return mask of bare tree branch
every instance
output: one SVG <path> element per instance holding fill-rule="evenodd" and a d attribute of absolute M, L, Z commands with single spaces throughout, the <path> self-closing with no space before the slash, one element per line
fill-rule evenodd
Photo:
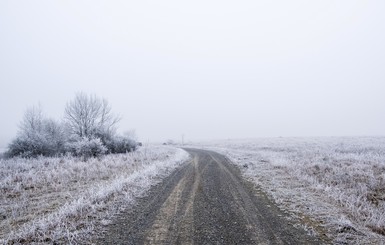
<path fill-rule="evenodd" d="M 65 118 L 73 134 L 75 134 L 81 137 L 89 137 L 105 132 L 111 133 L 115 131 L 115 125 L 120 121 L 120 117 L 112 114 L 112 110 L 106 99 L 101 99 L 93 95 L 88 96 L 84 93 L 78 93 L 73 100 L 68 103 L 65 109 Z"/>

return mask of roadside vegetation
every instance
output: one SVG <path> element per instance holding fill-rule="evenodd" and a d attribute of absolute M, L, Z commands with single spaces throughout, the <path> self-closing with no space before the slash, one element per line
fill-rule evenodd
<path fill-rule="evenodd" d="M 385 238 L 385 137 L 358 137 L 356 138 L 280 138 L 208 142 L 199 144 L 201 147 L 208 148 L 223 153 L 238 165 L 245 177 L 249 179 L 262 188 L 276 203 L 296 217 L 310 233 L 325 236 L 336 244 L 381 244 Z"/>
<path fill-rule="evenodd" d="M 133 137 L 120 135 L 116 133 L 117 128 L 116 126 L 121 118 L 112 113 L 112 110 L 107 100 L 83 93 L 78 93 L 66 106 L 63 119 L 59 121 L 46 117 L 43 113 L 41 107 L 32 107 L 27 110 L 19 126 L 19 130 L 15 139 L 9 144 L 8 149 L 5 153 L 5 157 L 26 157 L 70 155 L 82 157 L 84 159 L 91 157 L 96 157 L 110 153 L 124 153 L 136 150 L 138 144 Z"/>
<path fill-rule="evenodd" d="M 104 227 L 122 211 L 134 204 L 136 199 L 141 196 L 152 186 L 159 182 L 187 159 L 189 155 L 183 150 L 167 146 L 140 146 L 132 132 L 124 135 L 116 134 L 117 127 L 120 117 L 112 113 L 111 108 L 106 100 L 79 92 L 66 106 L 63 120 L 57 121 L 45 116 L 40 107 L 32 107 L 28 109 L 19 125 L 19 130 L 16 137 L 9 145 L 7 151 L 0 155 L 0 244 L 89 244 L 102 233 Z"/>
<path fill-rule="evenodd" d="M 136 198 L 142 195 L 153 185 L 169 174 L 189 157 L 184 150 L 166 146 L 144 146 L 133 152 L 121 154 L 112 154 L 99 158 L 90 158 L 85 161 L 77 157 L 70 156 L 56 157 L 39 157 L 27 159 L 23 158 L 0 159 L 0 244 L 92 244 L 92 239 L 101 234 L 104 226 L 111 222 L 121 211 L 134 204 Z"/>

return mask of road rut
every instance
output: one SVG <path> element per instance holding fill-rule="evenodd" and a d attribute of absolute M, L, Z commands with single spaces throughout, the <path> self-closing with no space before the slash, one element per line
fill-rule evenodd
<path fill-rule="evenodd" d="M 264 193 L 258 190 L 250 183 L 242 178 L 238 169 L 225 157 L 215 152 L 195 149 L 186 149 L 192 156 L 191 160 L 174 172 L 160 184 L 151 189 L 146 197 L 139 200 L 136 206 L 128 210 L 109 226 L 107 231 L 97 243 L 102 244 L 321 244 L 320 240 L 310 236 L 303 230 L 295 227 L 285 218 L 285 214 L 280 210 L 266 197 Z"/>

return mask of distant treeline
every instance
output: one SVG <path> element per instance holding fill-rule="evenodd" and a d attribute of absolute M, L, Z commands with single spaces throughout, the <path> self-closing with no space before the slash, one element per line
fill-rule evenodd
<path fill-rule="evenodd" d="M 84 93 L 78 93 L 73 100 L 67 103 L 64 113 L 64 118 L 59 121 L 54 120 L 45 116 L 40 107 L 32 107 L 27 110 L 19 126 L 19 130 L 15 139 L 9 144 L 8 149 L 5 153 L 5 157 L 12 157 L 16 156 L 23 157 L 50 156 L 55 156 L 69 154 L 86 158 L 99 156 L 103 154 L 114 153 L 124 153 L 136 150 L 138 144 L 132 135 L 118 135 L 116 132 L 116 124 L 120 121 L 120 117 L 112 113 L 111 108 L 106 99 L 99 98 L 94 95 L 88 95 Z"/>

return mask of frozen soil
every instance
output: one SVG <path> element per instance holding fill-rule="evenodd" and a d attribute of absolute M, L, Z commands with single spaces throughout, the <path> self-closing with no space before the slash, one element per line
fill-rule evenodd
<path fill-rule="evenodd" d="M 211 151 L 192 149 L 185 149 L 192 155 L 192 160 L 176 170 L 161 183 L 149 190 L 148 195 L 140 199 L 135 205 L 124 212 L 107 227 L 105 233 L 96 243 L 101 244 L 320 244 L 329 242 L 321 237 L 311 236 L 284 212 L 279 209 L 265 194 L 251 183 L 241 177 L 240 171 L 224 156 Z"/>

